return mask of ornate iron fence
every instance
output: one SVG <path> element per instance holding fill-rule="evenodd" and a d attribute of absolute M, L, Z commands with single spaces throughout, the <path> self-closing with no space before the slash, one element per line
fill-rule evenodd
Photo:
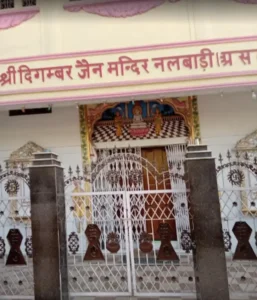
<path fill-rule="evenodd" d="M 86 192 L 85 185 L 92 186 L 91 173 L 78 167 L 74 171 L 70 168 L 65 179 L 68 237 L 70 289 L 72 295 L 88 295 L 106 293 L 134 294 L 143 295 L 152 294 L 161 295 L 168 292 L 173 295 L 184 293 L 194 293 L 194 280 L 192 256 L 193 243 L 191 239 L 188 220 L 189 215 L 185 185 L 183 178 L 183 165 L 184 157 L 179 150 L 174 148 L 169 150 L 168 160 L 170 168 L 168 176 L 164 175 L 163 180 L 170 180 L 172 187 L 164 192 L 165 196 L 161 197 L 162 191 L 148 191 L 131 189 L 126 191 L 98 191 Z M 226 156 L 217 158 L 217 178 L 219 190 L 221 213 L 227 261 L 228 276 L 231 294 L 236 296 L 255 295 L 257 291 L 257 221 L 257 159 L 247 154 L 232 153 L 228 152 Z M 0 297 L 16 297 L 28 299 L 33 297 L 32 244 L 31 234 L 29 177 L 28 172 L 22 164 L 9 166 L 8 164 L 0 169 Z M 173 263 L 167 265 L 157 262 L 157 257 L 145 254 L 140 250 L 140 244 L 144 243 L 149 246 L 149 235 L 144 235 L 146 224 L 153 224 L 153 215 L 149 216 L 149 211 L 156 212 L 159 219 L 173 219 L 176 224 L 177 241 L 171 241 L 180 262 L 177 266 Z M 94 263 L 87 269 L 83 260 L 88 246 L 84 231 L 90 223 L 95 223 L 105 233 L 100 236 L 99 243 L 106 259 L 104 268 Z M 15 255 L 9 259 L 12 243 L 9 244 L 8 237 L 9 232 L 16 238 L 21 235 L 19 260 Z M 109 153 L 112 157 L 104 160 L 107 164 L 106 172 L 113 169 L 114 164 L 113 157 L 117 158 L 117 166 L 121 167 L 124 157 L 123 153 Z M 127 151 L 127 155 L 136 157 L 136 160 L 130 159 L 130 166 L 136 166 L 136 170 L 143 170 L 144 166 L 140 167 L 139 152 Z M 117 255 L 112 253 L 107 249 L 108 239 L 114 243 L 113 248 L 119 240 L 121 252 Z M 173 207 L 169 208 L 165 206 L 167 198 L 172 198 Z M 158 250 L 160 246 L 160 241 L 155 241 L 152 248 Z M 171 209 L 172 218 L 167 215 L 167 209 Z M 97 177 L 106 178 L 104 172 Z M 141 201 L 141 211 L 138 205 L 134 204 Z M 115 203 L 119 210 L 112 209 Z M 127 181 L 130 174 L 129 172 L 125 175 Z M 128 249 L 133 252 L 133 256 L 128 253 Z M 100 169 L 105 171 L 106 164 Z M 137 224 L 140 215 L 140 224 Z M 158 203 L 164 203 L 160 207 Z"/>
<path fill-rule="evenodd" d="M 32 247 L 31 225 L 30 218 L 30 201 L 29 178 L 28 170 L 24 166 L 23 164 L 14 164 L 10 165 L 6 163 L 5 167 L 0 166 L 0 262 L 1 266 L 0 279 L 0 297 L 19 297 L 19 299 L 32 297 L 34 292 L 32 261 L 33 252 Z"/>
<path fill-rule="evenodd" d="M 67 201 L 67 219 L 69 259 L 70 289 L 73 295 L 101 295 L 105 294 L 114 295 L 120 294 L 131 295 L 194 295 L 195 291 L 192 258 L 186 239 L 186 233 L 189 227 L 186 185 L 184 181 L 184 171 L 180 161 L 176 161 L 175 157 L 168 159 L 169 170 L 161 173 L 151 164 L 139 155 L 139 152 L 132 149 L 114 149 L 114 151 L 106 150 L 99 154 L 97 163 L 93 167 L 90 176 L 81 176 L 78 167 L 74 172 L 70 171 L 66 181 Z M 102 252 L 101 261 L 96 264 L 93 257 L 87 261 L 87 250 L 90 245 L 90 240 L 84 234 L 91 223 L 98 226 L 100 231 L 99 246 Z M 84 188 L 89 180 L 91 184 L 92 192 L 85 192 Z M 180 241 L 183 232 L 183 245 L 187 251 L 181 250 Z M 163 247 L 162 242 L 163 238 L 169 240 Z M 112 251 L 109 244 L 118 249 Z M 176 149 L 178 153 L 186 148 Z M 145 189 L 144 183 L 151 188 Z M 163 252 L 164 257 L 159 257 L 161 252 Z M 142 182 L 144 175 L 146 182 Z M 167 252 L 171 253 L 166 258 Z M 171 279 L 173 284 L 168 284 Z M 79 277 L 79 286 L 77 283 Z M 168 245 L 168 249 L 164 248 Z"/>
<path fill-rule="evenodd" d="M 229 151 L 225 157 L 219 155 L 217 166 L 217 177 L 219 190 L 221 213 L 227 261 L 227 270 L 231 295 L 237 295 L 241 294 L 256 295 L 257 289 L 257 198 L 257 159 L 251 156 L 247 153 L 241 154 L 237 152 L 233 153 Z"/>

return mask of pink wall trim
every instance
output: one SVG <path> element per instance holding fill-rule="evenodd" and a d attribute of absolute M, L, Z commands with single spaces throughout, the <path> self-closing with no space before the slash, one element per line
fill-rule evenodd
<path fill-rule="evenodd" d="M 0 64 L 14 63 L 19 62 L 42 60 L 54 59 L 70 57 L 74 57 L 88 55 L 99 55 L 111 53 L 117 53 L 158 49 L 162 49 L 176 47 L 187 47 L 199 45 L 206 45 L 228 43 L 238 42 L 257 41 L 257 36 L 246 36 L 242 37 L 226 38 L 182 42 L 174 43 L 162 44 L 143 46 L 132 47 L 113 49 L 91 51 L 44 55 L 14 58 L 10 59 L 4 59 L 0 60 Z M 151 95 L 163 93 L 173 93 L 195 91 L 195 92 L 203 90 L 216 89 L 230 87 L 257 86 L 257 81 L 252 82 L 216 85 L 202 85 L 194 87 L 155 90 L 149 91 L 132 92 L 105 94 L 100 94 L 93 96 L 65 97 L 49 98 L 15 101 L 0 101 L 0 106 L 35 103 L 44 103 L 63 102 L 88 100 L 107 99 L 121 97 L 125 97 L 145 95 Z M 220 77 L 228 77 L 251 76 L 257 75 L 257 71 L 244 71 L 238 72 L 219 73 L 206 75 L 190 76 L 150 80 L 134 81 L 119 82 L 109 84 L 81 85 L 70 87 L 61 87 L 30 89 L 4 92 L 0 92 L 0 95 L 24 93 L 34 92 L 66 90 L 67 89 L 85 89 L 110 86 L 137 85 L 151 83 L 158 83 L 174 81 L 185 81 L 191 79 L 208 79 Z"/>
<path fill-rule="evenodd" d="M 170 77 L 159 79 L 134 80 L 130 81 L 124 81 L 104 83 L 94 84 L 81 85 L 67 86 L 63 86 L 43 88 L 25 89 L 18 89 L 6 91 L 0 91 L 0 95 L 7 95 L 36 93 L 45 92 L 63 91 L 72 90 L 90 89 L 99 88 L 105 88 L 125 86 L 131 86 L 149 84 L 160 83 L 177 82 L 193 80 L 210 79 L 221 78 L 236 77 L 249 76 L 253 76 L 257 75 L 257 70 L 253 71 L 243 71 L 237 72 L 217 73 L 205 75 L 185 76 L 176 77 L 170 78 Z"/>
<path fill-rule="evenodd" d="M 40 11 L 39 7 L 33 6 L 31 7 L 26 7 L 19 9 L 8 9 L 0 10 L 0 18 L 3 15 L 10 15 L 19 14 L 25 12 L 38 12 Z"/>
<path fill-rule="evenodd" d="M 54 59 L 69 58 L 81 56 L 94 56 L 106 54 L 122 53 L 146 51 L 147 50 L 164 49 L 173 48 L 184 47 L 219 44 L 240 42 L 257 41 L 257 35 L 253 36 L 249 36 L 226 38 L 222 38 L 205 40 L 191 41 L 181 42 L 162 44 L 154 44 L 150 45 L 129 47 L 108 49 L 104 50 L 93 50 L 77 52 L 57 53 L 56 54 L 38 55 L 33 56 L 2 59 L 0 60 L 0 64 L 14 63 L 18 62 L 35 61 Z"/>
<path fill-rule="evenodd" d="M 206 90 L 207 91 L 213 89 L 220 89 L 237 87 L 248 87 L 257 86 L 257 81 L 253 81 L 251 82 L 247 82 L 224 84 L 203 85 L 192 87 L 179 88 L 163 89 L 159 89 L 148 91 L 149 90 L 144 91 L 132 92 L 114 93 L 106 94 L 88 95 L 72 97 L 71 96 L 67 97 L 45 98 L 37 99 L 33 99 L 25 101 L 0 101 L 0 106 L 13 105 L 23 105 L 39 103 L 43 103 L 47 104 L 63 102 L 69 102 L 73 101 L 76 102 L 90 100 L 100 100 L 98 99 L 105 100 L 126 97 L 131 97 L 151 95 L 155 97 L 161 94 L 175 93 L 186 92 L 194 92 Z"/>
<path fill-rule="evenodd" d="M 106 0 L 106 1 L 99 3 L 100 2 L 88 4 L 83 1 L 79 1 L 80 3 L 77 2 L 73 3 L 64 4 L 63 9 L 72 12 L 78 12 L 82 10 L 86 12 L 96 14 L 102 16 L 108 17 L 123 18 L 129 17 L 137 15 L 144 13 L 165 3 L 165 0 L 129 0 L 131 1 L 123 0 L 114 1 Z"/>
<path fill-rule="evenodd" d="M 79 0 L 75 1 L 69 2 L 63 5 L 64 8 L 73 7 L 80 7 L 85 4 L 89 5 L 100 4 L 107 3 L 105 2 L 111 3 L 115 2 L 119 2 L 122 0 L 109 0 L 93 1 L 88 1 Z"/>
<path fill-rule="evenodd" d="M 0 11 L 0 30 L 4 30 L 17 26 L 30 19 L 34 17 L 39 11 L 39 9 L 37 8 L 28 8 L 30 9 L 24 8 L 26 9 L 14 10 L 15 11 L 11 10 L 11 9 L 5 12 L 4 13 Z"/>

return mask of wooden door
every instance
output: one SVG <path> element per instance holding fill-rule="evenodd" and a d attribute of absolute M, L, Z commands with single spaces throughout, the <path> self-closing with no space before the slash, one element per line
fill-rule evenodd
<path fill-rule="evenodd" d="M 150 192 L 148 197 L 147 195 L 147 204 L 146 210 L 148 211 L 148 215 L 146 223 L 147 227 L 147 232 L 154 236 L 154 240 L 159 240 L 159 235 L 157 234 L 157 230 L 160 223 L 168 223 L 172 230 L 172 240 L 177 240 L 176 226 L 173 209 L 172 193 L 162 193 L 158 194 L 154 197 Z M 171 184 L 169 179 L 163 180 L 163 176 L 160 175 L 164 172 L 168 170 L 168 164 L 167 160 L 166 151 L 164 147 L 157 147 L 155 148 L 146 148 L 142 149 L 142 157 L 149 161 L 157 170 L 160 176 L 158 177 L 152 176 L 147 169 L 143 169 L 143 174 L 144 190 L 171 190 Z M 170 217 L 165 219 L 165 215 Z M 173 212 L 171 216 L 171 211 Z"/>

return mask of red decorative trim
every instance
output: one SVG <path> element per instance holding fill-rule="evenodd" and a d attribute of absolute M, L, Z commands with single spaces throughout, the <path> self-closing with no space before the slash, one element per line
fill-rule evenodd
<path fill-rule="evenodd" d="M 137 86 L 147 84 L 157 84 L 175 82 L 179 82 L 197 80 L 212 79 L 216 79 L 234 77 L 253 76 L 257 76 L 257 71 L 239 71 L 241 72 L 236 72 L 216 73 L 212 74 L 200 75 L 179 76 L 171 78 L 170 77 L 158 79 L 159 78 L 152 79 L 136 80 L 122 81 L 102 83 L 89 84 L 79 85 L 47 87 L 43 88 L 19 89 L 3 91 L 0 90 L 0 96 L 5 95 L 26 94 L 35 93 L 56 92 L 60 91 L 81 90 L 101 88 L 112 88 L 124 86 Z"/>
<path fill-rule="evenodd" d="M 39 12 L 39 8 L 31 7 L 27 8 L 26 8 L 18 10 L 12 9 L 0 11 L 0 29 L 8 29 L 17 26 L 26 21 L 32 18 Z"/>
<path fill-rule="evenodd" d="M 134 52 L 138 52 L 142 51 L 163 49 L 185 47 L 205 45 L 209 45 L 227 43 L 246 42 L 253 41 L 257 41 L 257 35 L 252 36 L 246 36 L 240 37 L 224 38 L 204 40 L 191 41 L 181 42 L 162 44 L 155 44 L 143 46 L 116 48 L 101 50 L 96 50 L 75 52 L 61 53 L 56 54 L 38 55 L 25 57 L 21 57 L 5 59 L 0 60 L 0 64 L 15 63 L 19 62 L 38 61 L 53 59 L 69 58 L 81 56 L 93 56 L 107 54 L 127 53 Z"/>
<path fill-rule="evenodd" d="M 43 55 L 17 58 L 0 60 L 0 64 L 21 62 L 30 61 L 54 59 L 70 57 L 93 55 L 98 55 L 114 53 L 134 52 L 138 51 L 160 49 L 165 49 L 173 47 L 184 47 L 198 45 L 206 45 L 241 42 L 255 41 L 257 40 L 257 36 L 244 36 L 246 37 L 227 38 L 207 40 L 191 41 L 175 43 L 153 45 L 133 47 L 113 49 L 71 53 Z M 176 88 L 160 90 L 144 91 L 119 93 L 90 95 L 78 96 L 59 97 L 25 100 L 18 101 L 12 100 L 13 101 L 0 100 L 0 106 L 7 105 L 14 105 L 34 103 L 47 103 L 62 102 L 77 101 L 90 100 L 109 99 L 117 97 L 131 97 L 151 94 L 152 95 L 163 93 L 177 92 L 188 92 L 213 89 L 220 89 L 228 87 L 251 87 L 257 85 L 257 81 L 251 82 L 241 82 L 228 84 L 224 84 L 202 85 L 194 87 Z M 255 71 L 247 71 L 245 72 L 233 72 L 220 74 L 223 77 L 227 77 L 231 76 L 235 77 L 256 75 Z M 111 83 L 113 86 L 128 85 L 135 85 L 134 81 L 129 82 Z M 211 78 L 219 76 L 218 73 L 202 76 L 205 78 Z M 156 79 L 154 83 L 159 83 L 163 80 L 163 82 L 171 80 L 167 77 L 166 79 Z M 83 85 L 75 87 L 84 89 L 89 88 L 93 88 L 93 85 L 81 86 Z M 54 90 L 57 91 L 64 90 L 64 87 L 55 87 Z M 137 86 L 146 83 L 143 81 L 137 81 Z M 188 78 L 179 77 L 178 80 L 188 80 Z M 50 92 L 52 88 L 46 88 L 46 91 Z M 19 94 L 25 91 L 23 90 L 19 90 Z M 191 77 L 191 79 L 196 79 L 196 77 Z M 41 92 L 45 90 L 40 88 Z M 25 92 L 29 92 L 28 88 Z M 5 91 L 0 94 L 5 94 Z M 35 88 L 33 92 L 36 92 Z M 9 95 L 10 91 L 7 92 Z M 100 85 L 98 87 L 102 86 L 104 85 Z"/>
<path fill-rule="evenodd" d="M 250 87 L 257 86 L 257 81 L 250 82 L 241 82 L 226 84 L 213 84 L 209 85 L 189 86 L 182 88 L 177 88 L 161 89 L 137 91 L 117 93 L 89 95 L 77 96 L 60 97 L 48 98 L 35 99 L 16 101 L 15 100 L 11 101 L 0 101 L 0 106 L 13 105 L 19 105 L 23 104 L 23 105 L 39 103 L 46 103 L 50 104 L 53 103 L 68 102 L 75 101 L 73 102 L 84 101 L 90 101 L 95 100 L 95 101 L 111 99 L 111 100 L 124 98 L 127 97 L 127 98 L 141 96 L 146 96 L 150 95 L 153 97 L 158 97 L 162 94 L 174 93 L 178 94 L 179 93 L 185 93 L 192 92 L 205 91 L 216 89 L 221 90 L 219 89 L 231 88 Z"/>
<path fill-rule="evenodd" d="M 93 3 L 89 4 L 82 1 L 77 1 L 74 3 L 64 4 L 64 9 L 70 12 L 77 12 L 83 10 L 86 12 L 108 17 L 122 18 L 129 17 L 141 14 L 146 12 L 150 10 L 163 4 L 167 0 L 129 0 L 131 1 L 125 0 L 106 0 L 97 3 Z M 176 2 L 181 0 L 171 0 L 168 2 Z"/>

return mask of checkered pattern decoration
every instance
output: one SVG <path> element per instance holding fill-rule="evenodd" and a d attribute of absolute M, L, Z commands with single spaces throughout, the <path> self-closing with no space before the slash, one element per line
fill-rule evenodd
<path fill-rule="evenodd" d="M 127 140 L 140 140 L 149 139 L 166 138 L 187 137 L 189 134 L 188 128 L 187 128 L 183 119 L 176 119 L 172 120 L 168 120 L 163 122 L 162 129 L 160 135 L 156 135 L 155 131 L 155 127 L 154 123 L 150 124 L 150 129 L 148 133 L 144 136 L 137 137 L 135 136 L 131 136 L 129 130 L 131 125 L 127 124 L 122 127 L 122 135 L 119 137 L 116 136 L 116 130 L 115 125 L 96 125 L 94 129 L 93 136 L 93 142 L 97 143 L 100 142 L 107 142 Z"/>

